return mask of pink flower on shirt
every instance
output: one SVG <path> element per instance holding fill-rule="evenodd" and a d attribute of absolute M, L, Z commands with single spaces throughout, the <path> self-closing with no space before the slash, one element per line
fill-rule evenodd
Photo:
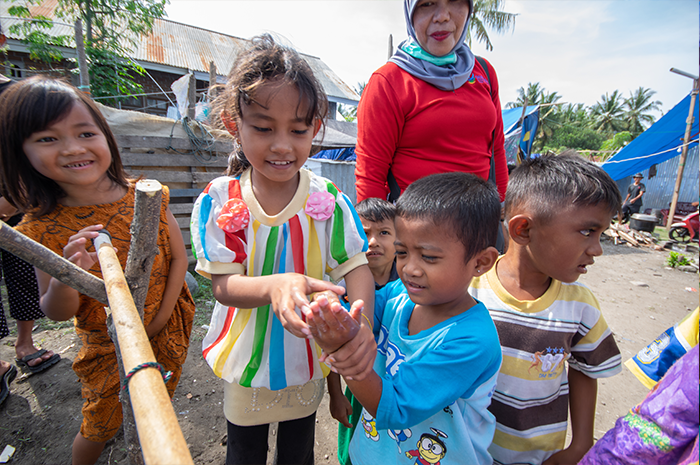
<path fill-rule="evenodd" d="M 235 198 L 227 201 L 222 208 L 221 212 L 216 221 L 219 228 L 226 232 L 233 233 L 244 229 L 249 225 L 250 217 L 249 211 L 246 204 L 240 199 Z"/>
<path fill-rule="evenodd" d="M 330 192 L 315 192 L 310 195 L 306 202 L 305 213 L 316 221 L 323 221 L 327 220 L 332 216 L 335 206 L 335 198 Z"/>

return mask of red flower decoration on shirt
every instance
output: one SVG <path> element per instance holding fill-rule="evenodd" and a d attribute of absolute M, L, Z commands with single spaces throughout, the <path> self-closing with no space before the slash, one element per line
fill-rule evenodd
<path fill-rule="evenodd" d="M 320 221 L 328 220 L 332 215 L 335 208 L 335 198 L 330 192 L 316 192 L 311 194 L 307 200 L 305 211 L 306 214 L 315 220 Z"/>
<path fill-rule="evenodd" d="M 233 233 L 244 229 L 249 225 L 250 219 L 249 211 L 246 204 L 240 199 L 235 198 L 227 201 L 222 208 L 221 212 L 216 221 L 219 228 L 226 232 Z"/>

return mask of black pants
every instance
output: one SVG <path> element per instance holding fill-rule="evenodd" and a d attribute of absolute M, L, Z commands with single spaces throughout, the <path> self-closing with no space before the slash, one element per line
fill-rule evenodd
<path fill-rule="evenodd" d="M 622 206 L 622 217 L 621 222 L 627 222 L 632 214 L 639 213 L 642 206 L 638 203 L 633 204 L 627 203 Z"/>
<path fill-rule="evenodd" d="M 277 434 L 277 442 L 274 463 L 278 465 L 314 465 L 315 413 L 307 417 L 279 423 Z M 267 458 L 269 425 L 240 426 L 227 422 L 228 433 L 226 463 L 228 465 L 265 465 Z"/>

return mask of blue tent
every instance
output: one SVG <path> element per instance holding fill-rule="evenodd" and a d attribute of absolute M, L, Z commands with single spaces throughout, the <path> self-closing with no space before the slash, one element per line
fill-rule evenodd
<path fill-rule="evenodd" d="M 523 107 L 516 107 L 518 108 L 506 109 L 502 110 L 502 116 L 504 128 L 504 134 L 507 136 L 519 127 L 519 121 L 522 115 L 523 111 Z M 525 115 L 526 117 L 534 112 L 538 109 L 538 106 L 528 106 Z"/>
<path fill-rule="evenodd" d="M 690 93 L 669 112 L 620 151 L 604 163 L 601 167 L 615 180 L 619 180 L 637 172 L 641 172 L 653 165 L 661 163 L 679 155 L 683 142 L 690 105 Z M 700 106 L 697 101 L 694 110 L 694 120 L 691 131 L 691 135 L 689 148 L 698 144 L 698 110 Z"/>

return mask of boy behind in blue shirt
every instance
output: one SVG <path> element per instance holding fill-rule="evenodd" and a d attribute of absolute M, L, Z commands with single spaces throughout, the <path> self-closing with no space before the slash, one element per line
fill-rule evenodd
<path fill-rule="evenodd" d="M 364 407 L 360 421 L 362 428 L 357 428 L 350 444 L 350 456 L 354 465 L 383 463 L 478 464 L 493 463 L 487 449 L 493 438 L 495 421 L 488 409 L 501 361 L 500 347 L 495 327 L 485 307 L 470 296 L 468 290 L 472 278 L 483 274 L 493 266 L 498 254 L 495 248 L 500 215 L 499 197 L 494 187 L 476 176 L 464 173 L 445 173 L 422 178 L 408 187 L 397 203 L 396 240 L 397 269 L 401 280 L 387 285 L 376 293 L 375 320 L 379 333 L 374 371 L 362 372 L 362 363 L 375 346 L 375 342 L 359 332 L 345 344 L 361 316 L 361 301 L 355 302 L 349 314 L 323 296 L 317 298 L 307 319 L 317 343 L 330 355 L 327 359 L 344 378 L 351 391 Z"/>

